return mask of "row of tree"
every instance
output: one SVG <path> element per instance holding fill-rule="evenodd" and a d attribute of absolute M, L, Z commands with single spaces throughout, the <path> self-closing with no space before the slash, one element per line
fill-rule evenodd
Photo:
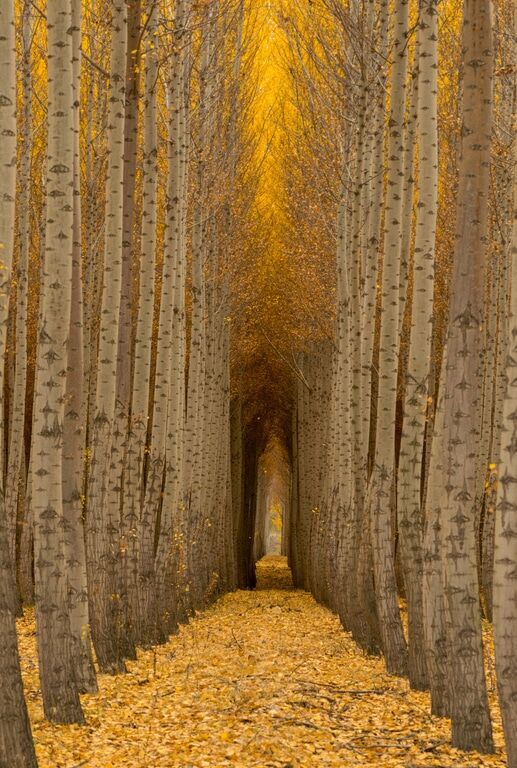
<path fill-rule="evenodd" d="M 314 249 L 320 248 L 322 221 L 329 221 L 330 240 L 337 244 L 337 294 L 327 302 L 334 327 L 324 329 L 302 356 L 292 437 L 293 473 L 291 559 L 295 580 L 340 614 L 343 624 L 367 652 L 383 652 L 389 673 L 408 676 L 412 688 L 431 691 L 432 713 L 451 717 L 453 745 L 491 753 L 493 742 L 483 658 L 482 612 L 494 623 L 498 688 L 510 766 L 517 766 L 517 667 L 515 445 L 515 299 L 510 292 L 516 264 L 515 197 L 515 13 L 512 3 L 498 2 L 495 23 L 489 0 L 465 0 L 464 4 L 419 0 L 417 8 L 403 0 L 360 3 L 322 0 L 318 18 L 301 8 L 283 21 L 295 53 L 290 62 L 304 149 L 292 151 L 290 176 L 301 201 L 293 206 L 287 194 L 293 237 L 301 230 Z M 315 220 L 304 218 L 306 178 L 313 179 L 309 200 L 317 199 Z M 407 606 L 408 633 L 406 641 L 399 598 L 402 592 Z"/>
<path fill-rule="evenodd" d="M 231 276 L 237 252 L 246 238 L 245 219 L 255 193 L 254 144 L 245 122 L 254 91 L 241 88 L 252 58 L 243 0 L 209 2 L 137 0 L 49 0 L 45 3 L 8 0 L 0 4 L 0 141 L 1 354 L 2 394 L 0 549 L 0 640 L 4 678 L 0 698 L 0 764 L 15 768 L 36 765 L 20 677 L 14 621 L 21 604 L 35 601 L 40 677 L 45 717 L 56 723 L 83 723 L 79 694 L 96 690 L 96 671 L 122 673 L 138 647 L 162 642 L 192 613 L 224 591 L 248 583 L 250 571 L 245 503 L 242 405 L 230 401 Z"/>

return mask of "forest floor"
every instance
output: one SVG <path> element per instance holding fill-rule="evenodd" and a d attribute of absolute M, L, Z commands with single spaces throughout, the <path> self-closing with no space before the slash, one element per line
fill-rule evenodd
<path fill-rule="evenodd" d="M 429 715 L 429 695 L 410 691 L 407 681 L 386 675 L 382 660 L 364 656 L 341 626 L 337 617 L 316 603 L 308 593 L 293 589 L 285 558 L 269 557 L 258 563 L 258 590 L 229 593 L 181 629 L 166 645 L 139 653 L 138 661 L 129 663 L 129 674 L 114 677 L 99 674 L 99 693 L 82 697 L 87 722 L 85 726 L 54 726 L 44 721 L 38 684 L 33 616 L 29 613 L 20 623 L 20 652 L 40 768 L 221 768 L 225 766 L 272 768 L 306 768 L 367 765 L 394 768 L 505 766 L 501 728 L 494 701 L 494 727 L 498 753 L 489 757 L 459 752 L 449 747 L 450 722 Z M 489 685 L 494 699 L 494 672 L 489 662 Z"/>

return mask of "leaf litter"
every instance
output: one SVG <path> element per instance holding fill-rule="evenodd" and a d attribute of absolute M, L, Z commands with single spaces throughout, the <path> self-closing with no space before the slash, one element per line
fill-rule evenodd
<path fill-rule="evenodd" d="M 128 662 L 128 674 L 116 676 L 99 675 L 99 694 L 82 696 L 86 726 L 56 726 L 44 721 L 38 676 L 34 615 L 29 610 L 19 624 L 20 653 L 32 726 L 40 768 L 222 768 L 229 765 L 245 768 L 297 768 L 375 766 L 390 768 L 464 768 L 505 766 L 503 739 L 496 699 L 493 654 L 489 654 L 488 669 L 497 753 L 489 756 L 461 752 L 450 747 L 450 722 L 429 714 L 429 694 L 411 691 L 406 680 L 387 675 L 382 659 L 364 655 L 331 612 L 316 603 L 307 592 L 293 589 L 285 557 L 267 557 L 258 564 L 258 588 L 254 591 L 239 591 L 227 594 L 185 626 L 165 645 L 139 652 L 137 661 Z"/>

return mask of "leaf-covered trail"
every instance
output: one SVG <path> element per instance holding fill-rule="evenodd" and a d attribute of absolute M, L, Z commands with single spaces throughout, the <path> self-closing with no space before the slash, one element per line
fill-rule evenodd
<path fill-rule="evenodd" d="M 267 557 L 258 566 L 258 590 L 228 594 L 186 626 L 166 645 L 139 654 L 126 676 L 99 676 L 100 690 L 96 696 L 83 696 L 87 726 L 52 726 L 43 721 L 36 670 L 34 628 L 29 619 L 21 621 L 21 651 L 35 738 L 41 768 L 217 768 L 227 766 L 286 768 L 360 765 L 414 768 L 421 766 L 449 767 L 505 766 L 501 748 L 495 756 L 466 755 L 449 748 L 449 723 L 428 715 L 428 695 L 410 692 L 406 681 L 385 675 L 382 660 L 364 657 L 341 627 L 337 618 L 316 603 L 308 593 L 292 589 L 285 558 Z M 500 724 L 496 722 L 496 737 L 499 748 L 502 743 Z"/>

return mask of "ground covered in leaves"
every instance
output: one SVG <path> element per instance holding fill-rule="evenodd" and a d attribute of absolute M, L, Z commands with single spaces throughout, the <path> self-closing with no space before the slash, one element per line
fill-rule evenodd
<path fill-rule="evenodd" d="M 285 558 L 269 557 L 259 563 L 257 591 L 229 593 L 172 638 L 168 644 L 139 654 L 126 676 L 99 676 L 99 694 L 83 696 L 87 726 L 53 726 L 43 720 L 37 673 L 34 627 L 30 614 L 20 623 L 20 649 L 40 768 L 222 768 L 228 766 L 271 768 L 305 768 L 364 765 L 391 768 L 505 766 L 500 725 L 495 711 L 496 756 L 486 757 L 458 752 L 449 747 L 450 730 L 448 721 L 430 717 L 428 695 L 409 691 L 406 681 L 385 675 L 382 660 L 365 657 L 341 627 L 337 618 L 319 605 L 306 593 L 292 588 Z M 494 694 L 494 676 L 489 672 L 489 686 Z"/>

